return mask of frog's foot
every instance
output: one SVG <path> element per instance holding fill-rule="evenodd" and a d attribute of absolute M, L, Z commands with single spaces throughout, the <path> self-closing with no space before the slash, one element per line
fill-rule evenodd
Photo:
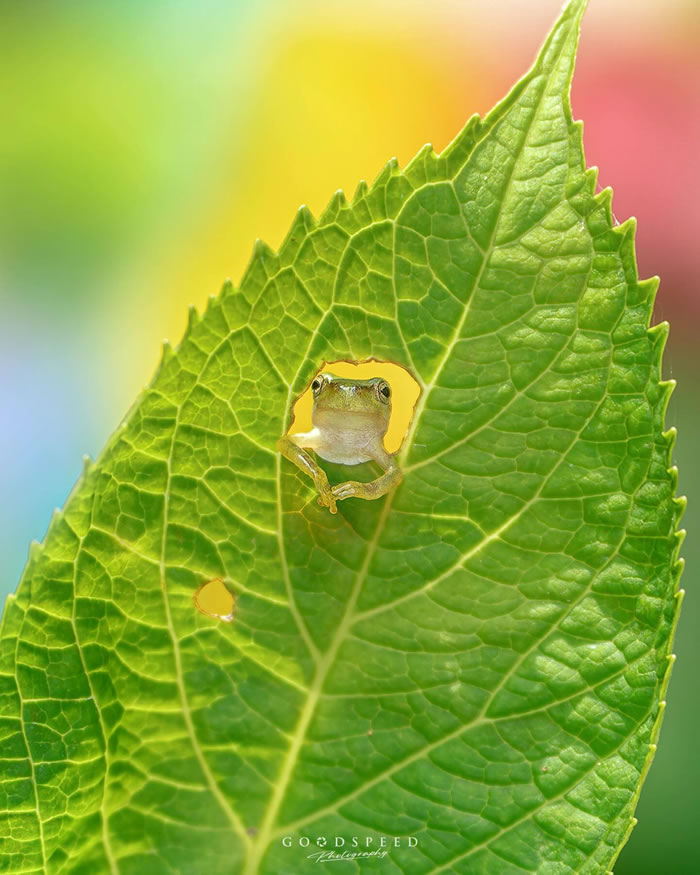
<path fill-rule="evenodd" d="M 332 488 L 332 493 L 336 500 L 341 500 L 353 497 L 360 497 L 365 498 L 369 497 L 367 487 L 368 484 L 356 481 L 347 481 L 337 485 Z"/>
<path fill-rule="evenodd" d="M 319 478 L 316 481 L 316 485 L 319 495 L 317 500 L 319 505 L 330 508 L 329 509 L 332 514 L 337 513 L 336 499 L 331 488 L 327 477 Z"/>

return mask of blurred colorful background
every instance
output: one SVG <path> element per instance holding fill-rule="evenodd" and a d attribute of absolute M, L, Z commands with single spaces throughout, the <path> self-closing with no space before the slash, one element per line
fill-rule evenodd
<path fill-rule="evenodd" d="M 100 3 L 39 1 L 0 4 L 0 475 L 0 596 L 15 589 L 31 539 L 42 539 L 53 507 L 62 505 L 80 470 L 82 454 L 96 455 L 156 365 L 163 337 L 179 341 L 190 302 L 201 308 L 227 277 L 239 280 L 257 236 L 277 247 L 301 202 L 318 214 L 336 188 L 352 193 L 359 178 L 372 179 L 391 155 L 404 164 L 428 140 L 441 150 L 474 111 L 486 112 L 529 66 L 560 5 L 560 0 L 292 0 L 150 0 L 104 0 Z M 700 605 L 696 592 L 700 493 L 700 412 L 698 408 L 700 285 L 698 246 L 700 235 L 700 7 L 696 0 L 591 0 L 584 24 L 573 97 L 574 113 L 584 120 L 587 161 L 600 167 L 601 185 L 614 185 L 616 217 L 637 216 L 640 273 L 662 277 L 656 315 L 673 325 L 664 368 L 678 382 L 667 420 L 680 428 L 675 458 L 681 470 L 681 490 L 689 496 L 685 611 L 676 640 L 678 657 L 661 744 L 638 809 L 639 823 L 615 870 L 618 875 L 676 875 L 700 872 L 697 825 L 700 808 L 699 700 L 697 693 Z"/>

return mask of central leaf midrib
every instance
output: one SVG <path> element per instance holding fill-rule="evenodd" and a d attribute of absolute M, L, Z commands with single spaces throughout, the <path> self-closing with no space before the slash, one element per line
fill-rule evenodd
<path fill-rule="evenodd" d="M 497 694 L 514 674 L 527 656 L 535 650 L 552 630 L 548 628 L 543 635 L 536 639 L 505 674 L 501 682 L 491 691 L 487 700 L 476 717 L 470 723 L 461 725 L 454 730 L 415 751 L 373 777 L 324 809 L 305 816 L 291 825 L 286 825 L 285 829 L 290 831 L 318 819 L 320 815 L 335 811 L 376 784 L 457 737 L 467 730 L 483 724 L 491 724 L 496 718 L 490 718 L 486 715 Z M 469 550 L 448 570 L 422 589 L 409 594 L 397 601 L 405 601 L 431 588 L 462 565 L 465 560 L 478 553 L 496 539 L 519 518 L 526 508 L 522 508 L 517 515 L 509 519 L 498 529 Z M 558 621 L 559 625 L 589 594 L 596 576 L 593 574 L 591 581 L 569 605 Z M 382 611 L 391 609 L 398 603 L 396 601 L 356 616 L 347 623 L 349 628 L 357 621 L 363 620 Z M 598 408 L 596 408 L 573 438 L 574 443 Z M 509 715 L 502 719 L 520 719 L 525 713 Z M 586 692 L 584 688 L 566 698 L 573 698 Z M 539 496 L 534 496 L 526 507 L 530 506 Z M 600 683 L 607 683 L 612 678 L 605 678 Z M 627 670 L 630 664 L 626 664 L 620 672 Z M 559 704 L 563 699 L 546 705 Z M 564 456 L 559 463 L 563 463 Z"/>
<path fill-rule="evenodd" d="M 264 854 L 271 836 L 279 809 L 284 799 L 296 762 L 297 756 L 305 740 L 307 731 L 316 709 L 328 673 L 333 665 L 338 651 L 344 640 L 346 630 L 352 625 L 352 613 L 385 522 L 391 508 L 391 495 L 385 504 L 375 530 L 375 535 L 369 544 L 365 560 L 359 572 L 345 611 L 330 646 L 318 668 L 307 700 L 301 713 L 297 729 L 293 737 L 289 752 L 275 787 L 275 791 L 258 835 L 255 850 L 251 855 L 245 871 L 246 875 L 255 875 L 258 871 L 258 863 Z"/>
<path fill-rule="evenodd" d="M 318 665 L 308 698 L 303 708 L 286 758 L 276 784 L 275 789 L 249 857 L 245 871 L 246 875 L 254 875 L 267 848 L 279 810 L 284 799 L 295 767 L 298 754 L 302 747 L 326 679 L 344 639 L 345 631 L 352 626 L 354 619 L 352 615 L 391 508 L 395 492 L 392 492 L 387 498 L 377 523 L 373 539 L 368 545 L 366 557 L 358 573 L 355 584 L 331 643 L 322 661 Z M 469 304 L 480 283 L 493 251 L 498 226 L 512 183 L 513 175 L 530 129 L 539 111 L 546 88 L 544 77 L 541 89 L 527 125 L 524 130 L 518 149 L 515 153 L 499 210 L 495 218 L 488 248 L 484 253 L 482 263 L 463 313 L 430 383 L 425 388 L 417 405 L 412 425 L 402 453 L 403 458 L 412 441 L 430 393 L 435 386 L 454 346 L 460 336 L 469 312 Z M 318 330 L 317 326 L 295 378 L 289 385 L 288 408 L 291 403 L 292 388 L 299 376 Z M 487 128 L 482 134 L 482 139 L 488 132 Z M 396 326 L 403 337 L 400 325 Z"/>

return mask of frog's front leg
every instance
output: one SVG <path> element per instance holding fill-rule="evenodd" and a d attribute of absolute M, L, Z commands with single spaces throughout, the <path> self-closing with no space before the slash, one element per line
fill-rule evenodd
<path fill-rule="evenodd" d="M 382 445 L 372 451 L 373 458 L 386 472 L 376 479 L 369 482 L 347 481 L 332 487 L 332 494 L 338 500 L 354 497 L 372 500 L 380 498 L 401 482 L 403 475 L 396 461 L 396 456 L 386 453 Z"/>
<path fill-rule="evenodd" d="M 281 454 L 294 463 L 299 469 L 312 478 L 319 494 L 319 504 L 328 507 L 331 513 L 337 513 L 336 499 L 333 494 L 326 474 L 312 457 L 304 448 L 304 446 L 313 446 L 313 430 L 312 432 L 282 437 L 277 443 L 277 448 Z"/>

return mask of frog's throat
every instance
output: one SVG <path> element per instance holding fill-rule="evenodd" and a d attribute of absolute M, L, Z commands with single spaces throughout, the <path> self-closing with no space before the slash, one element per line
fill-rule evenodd
<path fill-rule="evenodd" d="M 314 427 L 323 430 L 331 431 L 340 433 L 344 431 L 365 433 L 369 435 L 384 435 L 388 427 L 389 417 L 382 412 L 375 409 L 363 410 L 336 408 L 329 409 L 317 409 L 312 412 L 312 422 Z"/>

